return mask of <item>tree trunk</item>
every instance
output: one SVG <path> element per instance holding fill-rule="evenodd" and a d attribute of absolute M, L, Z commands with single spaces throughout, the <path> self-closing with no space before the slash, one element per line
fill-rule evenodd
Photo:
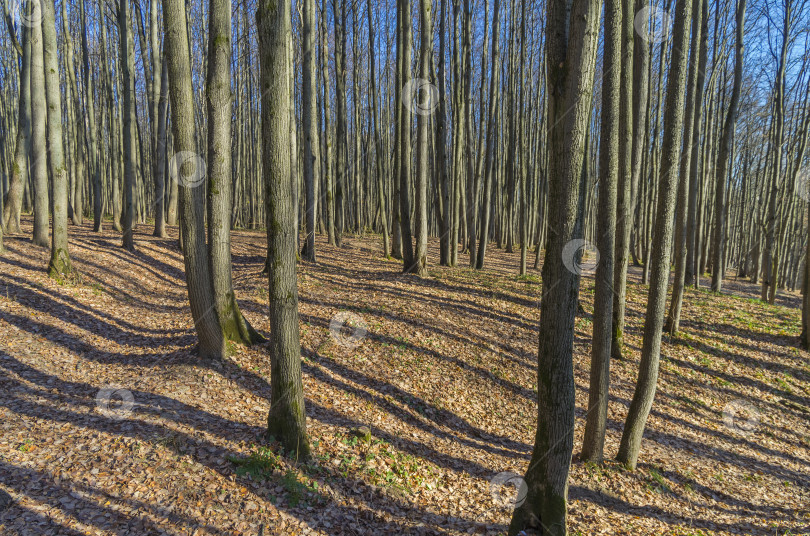
<path fill-rule="evenodd" d="M 585 146 L 585 132 L 590 118 L 595 60 L 597 49 L 600 3 L 594 0 L 573 3 L 568 0 L 549 0 L 547 4 L 547 27 L 550 31 L 546 40 L 548 66 L 549 234 L 543 270 L 543 292 L 541 307 L 538 361 L 538 422 L 531 462 L 526 474 L 528 493 L 525 501 L 515 510 L 508 532 L 513 536 L 526 529 L 543 527 L 543 535 L 566 535 L 568 478 L 572 451 L 575 412 L 573 361 L 574 322 L 578 304 L 579 274 L 567 269 L 562 253 L 575 237 L 580 182 Z"/>
<path fill-rule="evenodd" d="M 194 121 L 194 102 L 184 0 L 164 0 L 165 60 L 168 65 L 174 147 L 177 151 L 172 160 L 171 170 L 179 188 L 180 229 L 187 285 L 192 315 L 199 340 L 199 353 L 201 358 L 219 360 L 225 356 L 225 340 L 216 315 L 204 225 L 204 190 L 198 187 L 200 170 L 192 168 L 198 163 L 195 148 Z M 183 180 L 190 177 L 198 180 Z"/>
<path fill-rule="evenodd" d="M 692 14 L 692 30 L 691 47 L 692 53 L 690 57 L 686 106 L 684 121 L 684 139 L 680 165 L 680 178 L 676 206 L 675 243 L 674 253 L 676 257 L 673 287 L 665 329 L 674 337 L 678 332 L 685 282 L 687 255 L 686 231 L 691 187 L 689 176 L 692 159 L 696 161 L 699 155 L 700 139 L 700 118 L 695 113 L 698 102 L 703 96 L 698 92 L 699 63 L 698 56 L 703 53 L 703 30 L 705 22 L 702 16 L 705 0 L 699 0 Z M 699 88 L 702 92 L 702 80 Z"/>
<path fill-rule="evenodd" d="M 480 233 L 475 268 L 479 270 L 483 269 L 489 234 L 491 212 L 493 179 L 496 163 L 496 141 L 498 137 L 498 128 L 497 124 L 499 120 L 496 98 L 496 92 L 499 85 L 499 75 L 500 71 L 499 58 L 499 10 L 500 0 L 494 0 L 491 54 L 492 54 L 492 69 L 489 92 L 485 164 L 484 171 L 483 198 L 482 204 Z"/>
<path fill-rule="evenodd" d="M 21 233 L 20 224 L 22 201 L 25 185 L 28 180 L 28 162 L 31 140 L 31 28 L 27 25 L 22 25 L 23 41 L 22 46 L 23 50 L 22 65 L 20 72 L 20 88 L 18 102 L 18 115 L 16 143 L 9 188 L 3 210 L 2 226 L 8 232 Z M 31 5 L 36 2 L 26 2 L 26 9 L 31 9 Z"/>
<path fill-rule="evenodd" d="M 634 470 L 636 465 L 645 423 L 653 402 L 657 381 L 662 331 L 669 278 L 675 195 L 678 181 L 678 157 L 680 152 L 683 123 L 684 88 L 686 81 L 686 68 L 691 21 L 692 0 L 676 0 L 676 14 L 674 23 L 671 66 L 667 76 L 667 93 L 660 169 L 658 202 L 652 248 L 656 253 L 652 260 L 650 284 L 647 305 L 639 375 L 624 430 L 617 459 Z"/>
<path fill-rule="evenodd" d="M 427 193 L 430 169 L 429 138 L 429 115 L 433 112 L 434 104 L 431 100 L 437 97 L 431 91 L 432 78 L 431 73 L 431 62 L 433 54 L 433 41 L 434 37 L 431 17 L 432 5 L 431 0 L 420 0 L 420 56 L 419 63 L 420 77 L 418 95 L 406 95 L 406 98 L 413 98 L 420 101 L 412 104 L 417 113 L 417 159 L 418 165 L 416 179 L 416 239 L 415 264 L 411 271 L 421 277 L 427 275 L 427 246 L 428 232 Z"/>
<path fill-rule="evenodd" d="M 47 115 L 48 160 L 53 194 L 52 205 L 53 209 L 51 247 L 51 257 L 48 270 L 51 277 L 56 278 L 70 275 L 73 271 L 68 249 L 67 221 L 68 215 L 68 180 L 63 141 L 60 86 L 54 0 L 41 0 L 42 10 L 42 39 L 45 86 L 45 98 L 48 110 Z"/>
<path fill-rule="evenodd" d="M 118 19 L 120 46 L 120 56 L 121 74 L 123 89 L 123 106 L 122 110 L 123 132 L 124 188 L 124 202 L 122 218 L 123 236 L 123 248 L 134 251 L 134 227 L 135 208 L 134 204 L 136 173 L 136 129 L 135 102 L 134 59 L 134 44 L 132 36 L 130 8 L 130 0 L 119 0 Z"/>
<path fill-rule="evenodd" d="M 219 324 L 226 338 L 239 344 L 252 344 L 263 340 L 244 318 L 238 305 L 232 283 L 230 227 L 233 194 L 232 190 L 231 75 L 231 0 L 211 0 L 209 6 L 208 67 L 207 88 L 208 118 L 207 182 L 208 190 L 208 235 L 214 304 Z"/>
<path fill-rule="evenodd" d="M 372 0 L 367 0 L 367 11 L 369 30 L 369 51 L 370 91 L 371 107 L 375 147 L 375 160 L 377 179 L 378 196 L 383 242 L 383 251 L 385 259 L 390 256 L 390 249 L 388 229 L 387 209 L 384 186 L 388 179 L 387 154 L 382 138 L 381 133 L 378 109 L 377 83 L 376 79 L 377 75 L 375 64 L 375 36 L 373 22 Z"/>
<path fill-rule="evenodd" d="M 597 241 L 596 247 L 600 254 L 595 276 L 593 335 L 591 358 L 589 399 L 582 455 L 583 460 L 598 463 L 602 462 L 607 418 L 611 346 L 615 244 L 616 223 L 617 187 L 619 172 L 619 142 L 621 78 L 623 19 L 622 0 L 606 0 L 604 20 L 605 33 L 604 42 L 599 174 Z"/>
<path fill-rule="evenodd" d="M 166 204 L 168 199 L 166 195 L 166 165 L 168 145 L 167 133 L 168 121 L 168 69 L 165 60 L 161 65 L 160 91 L 158 104 L 156 153 L 154 169 L 156 190 L 155 195 L 155 224 L 154 237 L 166 238 Z"/>
<path fill-rule="evenodd" d="M 399 93 L 396 105 L 400 107 L 396 146 L 399 153 L 399 210 L 403 264 L 403 273 L 410 273 L 416 270 L 416 262 L 414 257 L 413 242 L 411 227 L 410 187 L 411 179 L 411 111 L 406 103 L 414 94 L 402 96 L 402 92 L 411 87 L 411 55 L 412 29 L 410 0 L 398 0 L 397 21 L 400 38 L 398 49 L 398 64 L 397 85 Z"/>
<path fill-rule="evenodd" d="M 303 257 L 310 262 L 316 262 L 315 240 L 320 160 L 318 135 L 317 108 L 317 71 L 315 57 L 315 7 L 314 0 L 304 0 L 303 5 L 302 66 L 302 111 L 304 138 L 303 172 L 306 189 L 306 240 L 303 253 Z"/>
<path fill-rule="evenodd" d="M 738 0 L 736 19 L 736 51 L 733 88 L 720 145 L 718 169 L 716 180 L 715 205 L 715 232 L 714 257 L 711 288 L 713 292 L 721 292 L 725 267 L 725 261 L 724 254 L 725 250 L 726 230 L 725 226 L 726 220 L 726 183 L 730 181 L 730 162 L 741 90 L 743 71 L 743 38 L 746 0 Z"/>
<path fill-rule="evenodd" d="M 292 39 L 290 25 L 290 3 L 261 0 L 256 13 L 261 65 L 262 151 L 267 214 L 269 262 L 269 298 L 271 333 L 271 376 L 272 390 L 271 407 L 268 418 L 268 433 L 280 439 L 286 450 L 297 455 L 298 459 L 308 459 L 310 450 L 307 434 L 301 369 L 296 264 L 295 208 L 289 182 L 291 161 L 290 156 L 290 86 L 292 78 L 289 49 Z"/>

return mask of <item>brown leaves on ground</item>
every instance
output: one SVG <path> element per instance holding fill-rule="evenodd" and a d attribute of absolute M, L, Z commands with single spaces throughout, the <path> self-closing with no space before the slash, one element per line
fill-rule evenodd
<path fill-rule="evenodd" d="M 284 458 L 276 443 L 263 438 L 270 389 L 267 347 L 235 348 L 223 364 L 202 367 L 192 353 L 195 341 L 176 238 L 156 239 L 141 225 L 133 254 L 120 249 L 120 237 L 109 231 L 94 235 L 87 226 L 71 228 L 72 258 L 82 277 L 77 281 L 55 281 L 46 276 L 48 251 L 33 247 L 27 238 L 10 236 L 0 269 L 0 487 L 14 498 L 0 514 L 0 534 L 219 535 L 298 534 L 499 534 L 507 529 L 512 489 L 491 483 L 500 472 L 524 473 L 530 456 L 537 415 L 535 393 L 539 274 L 516 278 L 518 257 L 491 248 L 486 272 L 437 267 L 437 243 L 431 242 L 431 270 L 428 278 L 400 275 L 400 263 L 381 259 L 376 238 L 348 237 L 342 250 L 318 241 L 319 264 L 300 264 L 299 281 L 303 364 L 308 420 L 315 458 L 307 462 Z M 631 473 L 612 461 L 599 466 L 573 462 L 570 484 L 571 534 L 686 535 L 731 534 L 783 535 L 808 533 L 810 442 L 807 353 L 796 348 L 801 317 L 796 294 L 771 307 L 741 296 L 755 296 L 756 289 L 746 282 L 728 282 L 735 296 L 687 290 L 680 337 L 664 339 L 660 383 L 642 447 L 640 469 Z M 627 360 L 613 363 L 606 455 L 615 456 L 637 371 L 646 288 L 634 281 L 629 287 Z M 239 303 L 252 325 L 267 335 L 267 280 L 260 276 L 265 248 L 263 232 L 234 232 L 234 269 Z M 593 281 L 585 278 L 575 344 L 577 391 L 576 450 L 581 443 L 587 399 Z"/>

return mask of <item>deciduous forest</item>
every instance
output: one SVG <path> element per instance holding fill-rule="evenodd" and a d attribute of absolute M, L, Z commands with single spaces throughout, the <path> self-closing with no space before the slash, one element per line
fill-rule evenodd
<path fill-rule="evenodd" d="M 810 530 L 810 0 L 1 0 L 0 49 L 0 535 L 434 535 L 795 535 Z"/>

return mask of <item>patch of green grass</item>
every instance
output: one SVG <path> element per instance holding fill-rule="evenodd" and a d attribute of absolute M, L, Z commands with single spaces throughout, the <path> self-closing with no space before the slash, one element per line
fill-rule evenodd
<path fill-rule="evenodd" d="M 245 458 L 241 458 L 229 455 L 228 460 L 237 466 L 236 471 L 237 475 L 241 476 L 248 475 L 255 480 L 264 480 L 270 478 L 273 474 L 274 470 L 281 466 L 281 459 L 270 448 L 264 447 L 259 447 Z"/>

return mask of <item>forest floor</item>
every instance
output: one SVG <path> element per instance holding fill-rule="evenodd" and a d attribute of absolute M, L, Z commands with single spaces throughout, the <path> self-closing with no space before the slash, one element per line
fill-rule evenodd
<path fill-rule="evenodd" d="M 316 458 L 306 464 L 280 456 L 278 445 L 263 438 L 270 397 L 268 347 L 232 347 L 224 364 L 202 365 L 193 354 L 195 340 L 175 227 L 169 239 L 153 238 L 150 225 L 137 227 L 135 254 L 121 249 L 117 232 L 92 233 L 90 224 L 70 228 L 71 255 L 81 278 L 60 282 L 47 277 L 48 251 L 30 244 L 31 219 L 24 219 L 25 236 L 8 236 L 0 267 L 0 535 L 37 535 L 499 534 L 506 531 L 514 488 L 503 482 L 527 469 L 536 425 L 536 367 L 539 272 L 517 278 L 518 255 L 490 247 L 485 271 L 438 267 L 438 243 L 431 242 L 430 274 L 424 279 L 400 274 L 400 263 L 381 259 L 379 237 L 347 237 L 341 250 L 318 241 L 319 263 L 299 265 L 300 314 L 307 422 Z M 658 391 L 642 445 L 639 468 L 631 472 L 611 460 L 600 466 L 579 462 L 587 396 L 594 279 L 584 278 L 575 341 L 576 403 L 575 452 L 570 481 L 570 534 L 580 535 L 810 534 L 810 359 L 798 346 L 801 300 L 797 294 L 783 294 L 776 307 L 757 302 L 753 284 L 727 281 L 736 296 L 687 289 L 680 337 L 664 336 Z M 626 360 L 613 362 L 606 457 L 614 458 L 637 372 L 646 293 L 634 268 L 629 293 Z M 237 294 L 246 317 L 260 332 L 268 333 L 267 280 L 260 275 L 265 247 L 264 232 L 234 232 L 233 257 Z"/>

